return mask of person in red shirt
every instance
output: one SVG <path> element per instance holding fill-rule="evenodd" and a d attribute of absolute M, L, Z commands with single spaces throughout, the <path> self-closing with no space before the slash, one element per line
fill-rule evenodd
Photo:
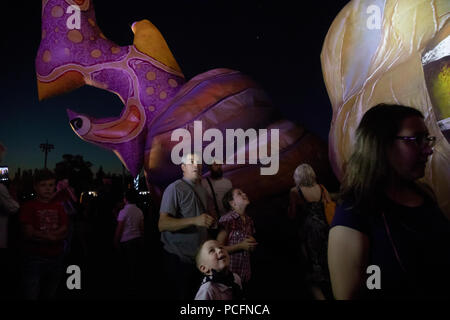
<path fill-rule="evenodd" d="M 68 218 L 60 202 L 57 202 L 52 199 L 55 191 L 55 176 L 50 170 L 41 170 L 36 173 L 34 179 L 34 189 L 37 195 L 36 200 L 32 200 L 24 204 L 20 212 L 20 220 L 22 227 L 24 238 L 23 282 L 24 298 L 32 300 L 43 299 L 50 299 L 55 296 L 62 273 L 62 269 L 64 242 L 67 232 Z"/>

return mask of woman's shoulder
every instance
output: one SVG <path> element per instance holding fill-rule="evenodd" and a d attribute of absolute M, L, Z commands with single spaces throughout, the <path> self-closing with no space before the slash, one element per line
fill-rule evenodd
<path fill-rule="evenodd" d="M 305 201 L 303 193 L 300 187 L 299 186 L 295 186 L 290 189 L 290 197 L 291 201 L 296 202 L 294 203 L 300 204 L 304 202 Z"/>
<path fill-rule="evenodd" d="M 337 226 L 343 226 L 348 227 L 354 229 L 363 233 L 368 233 L 370 228 L 370 219 L 368 214 L 360 211 L 355 207 L 353 202 L 348 201 L 344 201 L 337 205 L 334 217 L 330 226 L 330 228 Z"/>

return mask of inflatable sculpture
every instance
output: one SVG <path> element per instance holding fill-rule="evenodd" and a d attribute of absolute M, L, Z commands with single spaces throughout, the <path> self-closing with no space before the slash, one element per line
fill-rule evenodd
<path fill-rule="evenodd" d="M 234 184 L 242 187 L 253 200 L 287 191 L 293 183 L 292 176 L 295 167 L 302 162 L 311 163 L 324 182 L 333 179 L 333 174 L 329 166 L 326 145 L 313 135 L 291 122 L 278 117 L 268 98 L 253 80 L 237 71 L 226 69 L 215 69 L 199 75 L 187 81 L 163 37 L 154 25 L 147 20 L 137 22 L 132 25 L 134 36 L 133 45 L 121 47 L 106 38 L 97 25 L 92 0 L 42 0 L 42 37 L 36 60 L 39 99 L 48 98 L 82 86 L 86 84 L 107 90 L 118 95 L 125 106 L 121 115 L 114 119 L 97 119 L 68 110 L 71 126 L 78 136 L 84 140 L 112 150 L 135 177 L 144 166 L 147 181 L 154 191 L 158 192 L 181 175 L 180 167 L 172 162 L 171 151 L 179 142 L 171 139 L 175 129 L 185 129 L 195 136 L 196 125 L 201 124 L 202 130 L 213 129 L 225 136 L 227 129 L 267 129 L 266 146 L 277 140 L 279 148 L 279 168 L 274 175 L 261 175 L 260 169 L 264 163 L 227 163 L 223 168 L 225 175 L 233 180 Z M 248 139 L 242 149 L 248 156 L 253 144 Z M 203 136 L 202 147 L 209 145 L 207 139 Z M 271 134 L 273 128 L 278 130 L 276 137 Z"/>
<path fill-rule="evenodd" d="M 329 156 L 336 176 L 341 177 L 343 168 L 351 153 L 355 131 L 363 114 L 370 108 L 379 103 L 401 104 L 417 108 L 424 114 L 426 123 L 431 135 L 439 137 L 426 172 L 425 181 L 432 186 L 436 193 L 439 204 L 450 219 L 450 64 L 450 0 L 353 0 L 346 5 L 333 22 L 326 37 L 321 54 L 322 69 L 327 89 L 333 108 L 333 115 L 329 138 Z"/>

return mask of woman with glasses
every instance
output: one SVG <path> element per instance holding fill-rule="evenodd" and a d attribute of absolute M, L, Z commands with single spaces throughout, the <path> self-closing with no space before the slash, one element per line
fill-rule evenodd
<path fill-rule="evenodd" d="M 341 187 L 340 199 L 329 234 L 328 261 L 333 292 L 336 299 L 390 299 L 450 297 L 450 224 L 439 208 L 429 187 L 420 184 L 416 181 L 424 176 L 428 158 L 432 155 L 436 138 L 430 136 L 422 114 L 418 110 L 404 106 L 380 104 L 367 111 L 356 130 L 356 141 L 353 152 L 347 164 Z"/>

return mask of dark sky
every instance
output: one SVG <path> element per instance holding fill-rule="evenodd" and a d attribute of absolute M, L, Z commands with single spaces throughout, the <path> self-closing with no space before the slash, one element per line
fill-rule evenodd
<path fill-rule="evenodd" d="M 122 46 L 132 44 L 133 36 L 130 27 L 133 22 L 146 18 L 153 22 L 164 36 L 170 48 L 187 79 L 210 69 L 222 67 L 238 70 L 249 75 L 261 85 L 286 117 L 302 124 L 308 129 L 327 141 L 331 117 L 331 107 L 323 81 L 320 63 L 320 53 L 325 35 L 334 18 L 348 1 L 339 0 L 325 1 L 187 0 L 166 1 L 136 0 L 119 1 L 103 0 L 94 0 L 98 24 L 107 38 Z M 122 169 L 121 163 L 112 152 L 83 141 L 77 137 L 68 124 L 67 108 L 99 118 L 119 116 L 123 106 L 114 94 L 87 86 L 67 94 L 41 102 L 38 101 L 34 61 L 40 38 L 40 0 L 10 2 L 2 5 L 1 46 L 2 75 L 0 79 L 0 100 L 1 112 L 0 141 L 9 149 L 3 163 L 10 166 L 12 175 L 18 167 L 25 169 L 43 166 L 44 156 L 39 147 L 46 139 L 56 147 L 49 153 L 48 168 L 54 168 L 56 162 L 61 161 L 63 153 L 78 154 L 94 164 L 94 173 L 101 164 L 105 171 L 121 173 Z"/>

